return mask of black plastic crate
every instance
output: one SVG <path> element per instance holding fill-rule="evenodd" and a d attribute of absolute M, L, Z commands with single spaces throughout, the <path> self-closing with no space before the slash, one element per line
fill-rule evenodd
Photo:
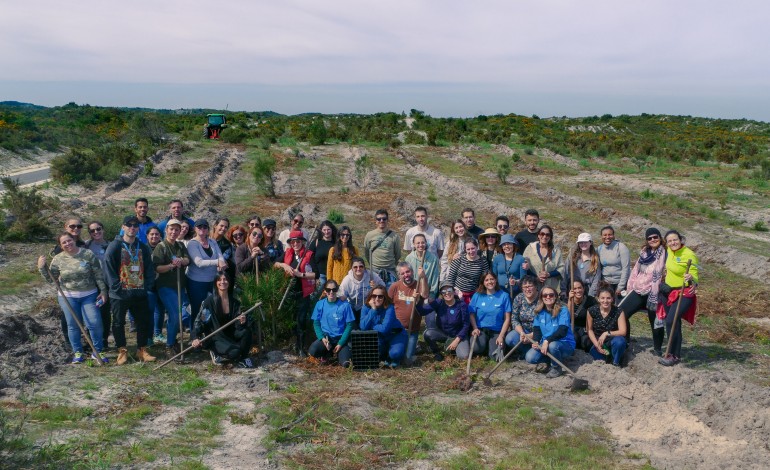
<path fill-rule="evenodd" d="M 378 334 L 375 330 L 365 331 L 355 330 L 351 332 L 351 360 L 354 370 L 364 370 L 378 368 L 380 360 Z"/>

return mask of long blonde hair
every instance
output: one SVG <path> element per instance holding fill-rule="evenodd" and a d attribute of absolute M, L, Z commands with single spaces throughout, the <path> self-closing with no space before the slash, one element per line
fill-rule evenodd
<path fill-rule="evenodd" d="M 557 317 L 562 307 L 558 294 L 555 289 L 546 286 L 541 289 L 538 295 L 539 300 L 534 311 L 538 313 L 544 310 L 548 311 L 548 309 L 545 305 L 542 299 L 542 295 L 544 290 L 548 289 L 553 292 L 555 297 L 555 301 L 553 306 L 553 310 L 549 312 L 553 318 Z"/>
<path fill-rule="evenodd" d="M 593 242 L 590 242 L 589 250 L 589 254 L 591 258 L 590 263 L 590 267 L 588 271 L 589 275 L 590 274 L 596 273 L 600 262 L 598 254 L 594 247 Z M 572 256 L 570 269 L 576 267 L 578 261 L 581 257 L 582 251 L 579 245 L 580 244 L 576 244 Z"/>
<path fill-rule="evenodd" d="M 449 241 L 446 252 L 448 257 L 453 256 L 457 251 L 458 245 L 463 247 L 463 253 L 464 251 L 464 243 L 468 236 L 467 227 L 462 219 L 457 219 L 453 221 L 450 230 Z M 466 230 L 465 234 L 462 239 L 455 233 L 455 227 L 458 223 L 463 225 Z M 460 245 L 458 244 L 463 243 Z"/>

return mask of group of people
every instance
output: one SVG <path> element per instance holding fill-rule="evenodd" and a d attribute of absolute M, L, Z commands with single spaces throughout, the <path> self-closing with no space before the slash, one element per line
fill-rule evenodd
<path fill-rule="evenodd" d="M 673 366 L 681 359 L 681 319 L 694 319 L 699 261 L 678 231 L 661 232 L 652 226 L 633 266 L 629 248 L 617 239 L 611 225 L 600 229 L 601 243 L 595 245 L 591 233 L 581 233 L 566 254 L 555 244 L 553 227 L 541 223 L 537 210 L 525 211 L 525 229 L 513 234 L 508 216 L 498 216 L 492 229 L 476 226 L 474 209 L 468 207 L 450 225 L 448 235 L 429 223 L 428 209 L 418 206 L 413 213 L 416 224 L 402 235 L 389 228 L 389 211 L 380 208 L 374 215 L 375 228 L 364 235 L 361 252 L 354 246 L 352 229 L 325 220 L 312 232 L 305 229 L 303 215 L 294 213 L 290 226 L 276 235 L 276 221 L 253 216 L 239 225 L 219 217 L 211 227 L 206 219 L 185 218 L 182 201 L 170 201 L 168 216 L 157 225 L 148 215 L 147 199 L 135 200 L 135 214 L 124 217 L 119 235 L 111 242 L 104 239 L 104 226 L 97 220 L 88 224 L 89 240 L 81 240 L 82 221 L 70 217 L 58 239 L 49 268 L 45 255 L 37 260 L 43 277 L 61 284 L 59 299 L 64 315 L 62 324 L 74 352 L 73 363 L 85 360 L 81 334 L 73 315 L 88 327 L 96 353 L 102 355 L 111 329 L 118 352 L 117 364 L 126 363 L 125 315 L 131 314 L 136 330 L 138 361 L 155 361 L 146 346 L 165 342 L 169 358 L 181 352 L 178 336 L 186 324 L 191 329 L 192 345 L 198 348 L 206 345 L 215 364 L 230 362 L 239 367 L 253 367 L 249 357 L 252 334 L 232 288 L 239 274 L 279 269 L 295 279 L 288 288 L 295 305 L 295 351 L 301 356 L 309 355 L 317 361 L 351 366 L 350 340 L 353 329 L 377 331 L 381 364 L 392 367 L 414 362 L 420 333 L 437 362 L 450 353 L 464 360 L 472 353 L 500 360 L 512 349 L 551 378 L 563 374 L 559 363 L 578 349 L 621 368 L 630 338 L 630 317 L 640 310 L 648 311 L 654 351 L 662 365 Z M 206 335 L 235 318 L 240 319 L 205 343 Z M 663 342 L 667 332 L 670 346 L 663 355 Z"/>

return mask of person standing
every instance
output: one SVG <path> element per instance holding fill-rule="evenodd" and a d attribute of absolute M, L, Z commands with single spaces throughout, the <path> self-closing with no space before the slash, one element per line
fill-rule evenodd
<path fill-rule="evenodd" d="M 148 246 L 140 242 L 137 236 L 141 223 L 137 216 L 128 216 L 124 218 L 121 231 L 123 235 L 116 238 L 109 245 L 105 254 L 105 263 L 112 309 L 112 331 L 118 350 L 117 364 L 122 366 L 127 360 L 127 355 L 125 331 L 125 321 L 126 313 L 130 309 L 136 323 L 137 357 L 141 362 L 151 362 L 157 359 L 146 350 L 146 344 L 151 337 L 152 321 L 148 304 L 147 292 L 153 289 L 155 280 L 155 273 Z"/>
<path fill-rule="evenodd" d="M 525 260 L 528 261 L 530 273 L 537 277 L 541 286 L 547 286 L 552 288 L 558 292 L 564 272 L 564 266 L 561 250 L 553 244 L 553 229 L 548 225 L 545 224 L 540 227 L 538 234 L 539 241 L 531 244 L 527 247 L 524 253 Z"/>
<path fill-rule="evenodd" d="M 291 268 L 292 276 L 299 279 L 292 283 L 291 292 L 296 304 L 295 345 L 297 356 L 306 357 L 304 339 L 307 326 L 306 324 L 311 310 L 311 296 L 315 290 L 315 282 L 318 271 L 313 260 L 313 252 L 305 247 L 306 239 L 301 230 L 291 231 L 288 241 L 289 247 L 284 254 L 284 264 Z"/>
<path fill-rule="evenodd" d="M 501 237 L 509 233 L 510 221 L 508 217 L 504 215 L 499 215 L 496 219 L 495 223 L 495 227 L 497 230 Z"/>
<path fill-rule="evenodd" d="M 165 236 L 167 223 L 168 224 L 169 220 L 177 220 L 181 222 L 187 222 L 189 227 L 194 227 L 194 222 L 190 217 L 185 217 L 184 208 L 182 201 L 178 199 L 175 199 L 170 201 L 168 205 L 169 215 L 157 225 L 162 235 Z M 179 237 L 180 242 L 184 237 Z"/>
<path fill-rule="evenodd" d="M 104 237 L 104 225 L 99 221 L 93 221 L 88 224 L 89 240 L 85 242 L 85 248 L 90 249 L 100 262 L 105 283 L 107 282 L 106 273 L 106 267 L 104 262 L 106 250 L 109 244 Z M 105 290 L 102 304 L 99 308 L 102 322 L 103 340 L 104 349 L 109 349 L 108 342 L 111 326 L 111 314 L 109 296 L 107 291 Z"/>
<path fill-rule="evenodd" d="M 190 259 L 186 248 L 183 243 L 177 241 L 181 230 L 181 220 L 171 219 L 166 222 L 166 234 L 163 241 L 155 247 L 152 256 L 152 260 L 158 276 L 156 280 L 157 294 L 160 301 L 168 313 L 167 328 L 167 335 L 165 339 L 167 356 L 172 357 L 181 351 L 177 338 L 177 334 L 181 329 L 179 322 L 179 293 L 184 292 L 186 285 L 186 277 L 181 271 L 190 264 Z M 157 331 L 163 325 L 156 322 L 155 327 Z"/>
<path fill-rule="evenodd" d="M 539 212 L 534 209 L 528 209 L 525 213 L 525 229 L 516 233 L 515 237 L 517 242 L 518 250 L 518 254 L 523 254 L 525 249 L 531 244 L 538 241 L 539 226 L 540 220 Z"/>
<path fill-rule="evenodd" d="M 353 310 L 355 321 L 354 327 L 357 329 L 360 322 L 362 308 L 370 291 L 377 286 L 385 286 L 384 281 L 375 273 L 369 270 L 365 269 L 365 263 L 363 258 L 357 256 L 352 258 L 351 263 L 351 269 L 344 278 L 340 286 L 340 291 L 338 295 L 341 299 L 349 302 Z"/>
<path fill-rule="evenodd" d="M 610 285 L 616 293 L 616 297 L 620 296 L 622 291 L 626 290 L 627 283 L 630 273 L 630 252 L 626 245 L 615 239 L 615 232 L 613 226 L 606 226 L 601 229 L 601 236 L 603 243 L 596 249 L 602 266 L 601 271 L 602 279 Z"/>
<path fill-rule="evenodd" d="M 322 288 L 325 284 L 327 279 L 327 269 L 330 251 L 336 244 L 338 232 L 336 227 L 330 220 L 324 220 L 317 228 L 315 239 L 312 244 L 308 247 L 314 254 L 314 263 L 318 269 L 318 289 Z"/>
<path fill-rule="evenodd" d="M 196 237 L 188 242 L 187 249 L 191 262 L 186 272 L 188 293 L 190 304 L 191 314 L 190 323 L 194 324 L 203 302 L 213 290 L 216 277 L 218 272 L 223 272 L 228 268 L 217 243 L 209 237 L 209 222 L 205 219 L 198 219 L 195 224 Z"/>
<path fill-rule="evenodd" d="M 328 279 L 332 279 L 341 284 L 343 280 L 350 270 L 352 266 L 352 260 L 359 256 L 356 248 L 353 244 L 352 237 L 352 231 L 349 226 L 343 225 L 339 231 L 338 238 L 335 244 L 329 251 L 326 270 Z"/>
<path fill-rule="evenodd" d="M 497 276 L 499 285 L 510 295 L 512 301 L 520 291 L 519 282 L 526 273 L 529 266 L 525 261 L 523 256 L 517 253 L 516 241 L 513 235 L 506 234 L 501 237 L 501 246 L 502 252 L 493 257 L 491 271 Z"/>
<path fill-rule="evenodd" d="M 414 250 L 406 257 L 406 261 L 411 267 L 414 272 L 419 272 L 420 268 L 424 269 L 429 292 L 429 299 L 434 301 L 438 296 L 440 268 L 439 259 L 432 253 L 427 250 L 428 243 L 424 234 L 419 233 L 414 236 L 413 243 Z"/>
<path fill-rule="evenodd" d="M 413 243 L 413 239 L 415 235 L 419 234 L 423 235 L 427 243 L 427 250 L 439 259 L 442 257 L 444 249 L 444 240 L 443 233 L 432 225 L 428 223 L 428 211 L 424 206 L 419 206 L 414 210 L 414 215 L 417 225 L 407 230 L 404 241 L 403 250 L 410 251 L 414 250 Z"/>
<path fill-rule="evenodd" d="M 562 300 L 566 299 L 568 291 L 571 289 L 570 282 L 579 280 L 583 283 L 588 295 L 594 297 L 597 295 L 601 276 L 601 265 L 599 257 L 593 245 L 592 238 L 589 233 L 582 233 L 578 236 L 576 244 L 571 251 L 565 268 L 565 272 L 561 282 L 561 290 Z"/>
<path fill-rule="evenodd" d="M 149 210 L 148 199 L 141 197 L 135 200 L 134 208 L 135 216 L 139 222 L 139 230 L 136 236 L 136 238 L 144 244 L 148 244 L 147 235 L 148 229 L 154 226 L 157 227 L 157 224 L 147 215 Z M 125 234 L 122 228 L 118 236 L 122 236 Z"/>
<path fill-rule="evenodd" d="M 421 324 L 422 317 L 416 310 L 416 306 L 421 304 L 428 296 L 428 291 L 424 270 L 418 270 L 418 279 L 415 279 L 414 272 L 408 262 L 401 262 L 398 266 L 399 280 L 391 285 L 388 291 L 388 295 L 392 300 L 397 318 L 408 334 L 408 340 L 405 358 L 408 364 L 413 362 Z"/>
<path fill-rule="evenodd" d="M 291 221 L 291 227 L 282 231 L 278 236 L 278 239 L 282 244 L 284 251 L 290 247 L 289 240 L 291 237 L 291 232 L 296 231 L 301 231 L 303 236 L 307 241 L 310 237 L 310 232 L 303 227 L 305 220 L 303 214 L 295 214 Z M 268 222 L 266 219 L 263 223 L 263 227 L 268 227 Z M 275 223 L 273 225 L 275 228 Z"/>
<path fill-rule="evenodd" d="M 467 231 L 473 238 L 478 240 L 479 235 L 481 235 L 484 231 L 482 228 L 476 225 L 475 212 L 472 208 L 466 207 L 462 212 L 462 219 L 466 225 Z"/>
<path fill-rule="evenodd" d="M 81 235 L 83 226 L 82 220 L 78 217 L 73 216 L 67 219 L 64 224 L 64 232 L 69 233 L 73 238 L 75 242 L 75 246 L 79 248 L 85 247 L 85 242 L 81 239 Z M 62 248 L 59 242 L 51 249 L 50 256 L 52 257 L 62 252 Z"/>
<path fill-rule="evenodd" d="M 389 216 L 387 210 L 380 209 L 375 212 L 375 217 L 377 228 L 367 233 L 364 240 L 364 257 L 374 271 L 389 285 L 396 281 L 397 277 L 396 272 L 396 265 L 399 261 L 401 257 L 401 245 L 399 236 L 393 231 L 388 228 L 388 222 Z"/>

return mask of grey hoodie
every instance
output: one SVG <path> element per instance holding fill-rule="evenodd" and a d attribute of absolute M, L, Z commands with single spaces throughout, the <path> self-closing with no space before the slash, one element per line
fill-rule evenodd
<path fill-rule="evenodd" d="M 371 289 L 370 281 L 374 281 L 374 286 L 380 285 L 385 286 L 385 283 L 375 272 L 365 268 L 363 278 L 359 281 L 355 279 L 352 268 L 344 278 L 340 286 L 339 296 L 344 296 L 354 310 L 360 310 L 364 303 L 368 294 Z"/>

